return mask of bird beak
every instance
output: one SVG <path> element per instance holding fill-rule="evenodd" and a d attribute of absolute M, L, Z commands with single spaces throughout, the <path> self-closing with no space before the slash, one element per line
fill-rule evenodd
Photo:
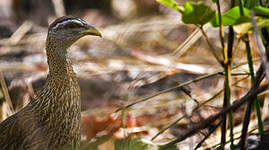
<path fill-rule="evenodd" d="M 89 25 L 86 30 L 79 32 L 79 34 L 84 35 L 92 35 L 102 37 L 102 35 L 100 31 L 100 30 L 95 27 Z"/>

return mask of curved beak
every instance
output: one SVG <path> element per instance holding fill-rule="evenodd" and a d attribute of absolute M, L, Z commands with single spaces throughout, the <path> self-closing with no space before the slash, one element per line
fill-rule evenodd
<path fill-rule="evenodd" d="M 79 34 L 86 35 L 92 35 L 102 37 L 101 31 L 97 28 L 93 26 L 88 25 L 84 31 L 79 32 Z"/>

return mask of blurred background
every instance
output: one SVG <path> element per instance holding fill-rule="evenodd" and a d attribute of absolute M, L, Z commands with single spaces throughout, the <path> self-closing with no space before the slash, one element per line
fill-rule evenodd
<path fill-rule="evenodd" d="M 184 87 L 175 89 L 157 96 L 115 114 L 116 110 L 126 105 L 146 97 L 194 79 L 200 76 L 221 71 L 221 68 L 208 50 L 208 46 L 195 26 L 182 24 L 181 17 L 179 13 L 158 3 L 154 0 L 0 0 L 0 79 L 6 81 L 0 84 L 6 88 L 16 112 L 28 103 L 30 98 L 34 97 L 36 91 L 44 85 L 48 69 L 44 47 L 48 25 L 58 17 L 65 15 L 72 15 L 84 19 L 87 23 L 99 27 L 103 34 L 104 38 L 88 37 L 82 38 L 71 47 L 69 53 L 79 79 L 79 83 L 82 91 L 83 141 L 102 141 L 97 144 L 98 149 L 110 150 L 117 149 L 117 145 L 126 146 L 119 141 L 131 138 L 145 139 L 153 144 L 161 144 L 171 140 L 178 136 L 181 132 L 190 127 L 192 123 L 198 122 L 217 112 L 222 105 L 223 74 L 215 75 L 198 82 L 194 82 Z M 234 85 L 233 94 L 233 99 L 240 98 L 251 86 L 246 78 L 247 66 L 243 66 L 235 70 L 242 75 L 233 76 L 233 81 L 242 80 Z M 222 53 L 217 30 L 206 25 L 207 34 L 220 55 Z M 201 139 L 201 133 L 186 140 L 177 146 L 181 148 L 192 149 Z M 12 114 L 7 105 L 3 91 L 0 95 L 1 116 L 0 121 Z M 241 49 L 243 45 L 239 44 L 234 57 L 234 64 L 241 64 L 246 62 L 246 56 Z M 151 138 L 168 125 L 185 114 L 185 118 L 152 141 Z M 204 146 L 211 147 L 219 143 L 214 136 L 206 141 Z M 193 111 L 197 106 L 197 101 L 201 103 L 210 100 L 206 105 L 194 112 Z M 241 124 L 242 116 L 234 114 L 235 124 Z M 223 12 L 228 9 L 228 3 L 223 0 L 221 4 Z M 263 113 L 267 115 L 268 107 L 268 101 L 264 106 Z M 204 2 L 213 8 L 215 7 L 210 0 Z M 252 43 L 254 57 L 259 57 Z M 184 0 L 176 0 L 180 5 L 184 4 Z M 218 136 L 219 132 L 214 135 Z"/>

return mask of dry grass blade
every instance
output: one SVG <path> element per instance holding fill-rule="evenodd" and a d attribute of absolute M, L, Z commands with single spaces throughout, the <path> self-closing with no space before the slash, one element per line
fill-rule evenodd
<path fill-rule="evenodd" d="M 187 51 L 197 40 L 201 38 L 202 34 L 199 28 L 197 28 L 182 44 L 175 50 L 174 50 L 173 54 L 177 56 L 178 57 L 180 57 L 187 52 Z M 204 27 L 205 32 L 209 27 L 209 24 L 206 24 Z"/>
<path fill-rule="evenodd" d="M 132 103 L 125 106 L 121 107 L 114 112 L 116 113 L 122 110 L 123 109 L 129 108 L 136 104 L 146 101 L 152 98 L 162 94 L 165 93 L 169 92 L 175 89 L 180 88 L 182 87 L 198 81 L 214 76 L 218 75 L 219 74 L 223 74 L 223 72 L 215 72 L 215 73 L 204 75 L 189 81 L 183 83 L 177 86 L 173 87 L 167 89 L 151 95 L 137 100 L 134 100 L 136 101 Z M 243 65 L 247 64 L 247 62 L 243 62 L 245 63 L 242 63 L 232 67 L 232 69 L 235 69 Z M 256 60 L 252 60 L 254 61 L 258 61 L 260 59 L 254 59 Z"/>
<path fill-rule="evenodd" d="M 4 39 L 0 40 L 0 45 L 4 45 L 8 46 L 13 45 L 17 45 L 18 43 L 25 35 L 31 28 L 32 27 L 32 23 L 29 21 L 25 21 L 12 35 L 10 38 L 6 39 Z"/>
<path fill-rule="evenodd" d="M 141 60 L 154 64 L 165 66 L 169 68 L 174 68 L 176 69 L 185 71 L 190 72 L 197 74 L 201 74 L 212 73 L 216 72 L 216 69 L 213 67 L 209 68 L 208 66 L 204 66 L 195 64 L 187 64 L 174 62 L 174 61 L 164 57 L 160 56 L 153 56 L 147 55 L 136 50 L 133 50 L 132 53 L 132 55 L 140 59 Z"/>
<path fill-rule="evenodd" d="M 157 133 L 151 140 L 154 140 L 155 139 L 161 134 L 174 125 L 180 121 L 184 118 L 188 116 L 186 115 L 184 115 L 174 121 L 164 128 Z M 206 100 L 200 104 L 195 107 L 192 111 L 192 113 L 196 111 L 200 108 L 205 105 L 209 102 L 214 99 L 221 94 L 224 90 L 222 89 L 219 91 L 210 98 Z M 238 80 L 234 83 L 231 85 L 234 86 L 240 82 L 248 78 L 248 76 L 243 78 L 239 80 Z"/>
<path fill-rule="evenodd" d="M 133 39 L 133 36 L 138 33 L 145 34 L 145 32 L 159 33 L 160 31 L 165 30 L 170 30 L 174 28 L 179 26 L 181 22 L 179 19 L 175 19 L 175 16 L 170 16 L 166 17 L 160 16 L 156 16 L 158 17 L 150 18 L 145 18 L 137 20 L 122 24 L 110 26 L 103 29 L 103 34 L 104 38 L 111 40 L 120 45 L 122 45 L 126 46 L 126 41 Z"/>
<path fill-rule="evenodd" d="M 263 113 L 262 118 L 264 121 L 269 115 L 269 97 L 265 97 L 263 106 L 262 115 Z"/>
<path fill-rule="evenodd" d="M 180 88 L 184 86 L 188 85 L 192 83 L 197 82 L 203 79 L 204 79 L 218 75 L 218 71 L 217 73 L 210 74 L 202 76 L 199 77 L 194 79 L 195 80 L 191 80 L 177 86 L 170 88 L 167 89 L 157 93 L 151 95 L 141 99 L 137 100 L 134 102 L 123 107 L 122 107 L 115 111 L 116 112 L 118 112 L 122 110 L 123 109 L 125 109 L 131 107 L 136 104 L 146 101 L 152 98 L 162 94 L 165 93 L 169 92 L 175 89 Z"/>
<path fill-rule="evenodd" d="M 244 96 L 239 100 L 234 103 L 234 104 L 230 106 L 225 108 L 215 115 L 211 117 L 210 117 L 202 122 L 194 125 L 191 129 L 185 132 L 180 137 L 173 141 L 165 145 L 165 147 L 168 147 L 186 139 L 187 138 L 193 135 L 202 129 L 206 128 L 211 123 L 215 121 L 219 118 L 224 114 L 228 113 L 229 111 L 234 110 L 238 108 L 243 104 L 248 101 L 251 100 L 260 93 L 261 93 L 267 90 L 268 88 L 268 84 L 264 85 L 263 85 L 258 88 L 253 88 Z"/>
<path fill-rule="evenodd" d="M 2 89 L 3 94 L 6 101 L 11 111 L 14 112 L 13 104 L 12 103 L 8 92 L 8 88 L 7 88 L 3 75 L 1 70 L 0 72 L 0 82 Z"/>
<path fill-rule="evenodd" d="M 194 149 L 195 150 L 196 150 L 200 147 L 201 147 L 204 141 L 213 133 L 214 133 L 215 130 L 221 125 L 222 121 L 219 122 L 219 123 L 212 128 L 210 132 L 205 135 L 205 136 L 201 141 L 201 143 L 200 141 Z"/>
<path fill-rule="evenodd" d="M 255 40 L 257 44 L 259 53 L 262 61 L 263 66 L 265 71 L 267 82 L 268 84 L 269 82 L 269 67 L 267 61 L 268 63 L 267 58 L 265 53 L 265 49 L 262 43 L 262 41 L 259 35 L 259 34 L 256 22 L 254 18 L 255 13 L 252 10 L 251 15 L 251 21 L 253 25 L 254 31 Z"/>
<path fill-rule="evenodd" d="M 63 0 L 52 0 L 55 12 L 56 12 L 56 16 L 59 17 L 64 16 L 66 14 L 64 6 Z"/>
<path fill-rule="evenodd" d="M 28 21 L 25 21 L 16 31 L 16 33 L 15 31 L 11 37 L 10 37 L 9 41 L 11 45 L 16 45 L 22 38 L 31 28 L 32 27 L 32 23 Z"/>

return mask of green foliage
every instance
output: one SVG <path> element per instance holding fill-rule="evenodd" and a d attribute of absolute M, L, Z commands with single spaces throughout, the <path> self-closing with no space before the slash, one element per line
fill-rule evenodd
<path fill-rule="evenodd" d="M 269 0 L 266 0 L 265 5 L 267 6 L 264 6 L 268 8 L 269 6 Z"/>
<path fill-rule="evenodd" d="M 240 34 L 245 34 L 252 31 L 252 23 L 249 21 L 248 21 L 234 27 L 235 32 L 239 33 Z M 261 17 L 256 17 L 257 25 L 258 28 L 269 27 L 269 19 Z M 269 15 L 269 9 L 261 6 L 256 6 L 258 7 L 254 7 L 253 10 L 255 12 L 264 14 Z"/>
<path fill-rule="evenodd" d="M 214 17 L 215 13 L 210 7 L 205 5 L 206 4 L 200 3 L 196 3 L 188 1 L 184 4 L 184 11 L 182 13 L 182 21 L 186 24 L 188 24 L 203 25 L 207 23 Z"/>
<path fill-rule="evenodd" d="M 159 2 L 176 10 L 182 14 L 182 22 L 186 24 L 193 24 L 199 27 L 209 46 L 212 53 L 215 57 L 222 65 L 225 71 L 225 78 L 224 99 L 230 106 L 231 90 L 230 86 L 231 76 L 231 68 L 233 51 L 233 42 L 234 38 L 232 29 L 229 32 L 228 45 L 232 46 L 227 48 L 225 46 L 225 42 L 223 32 L 223 27 L 220 27 L 220 22 L 219 18 L 221 17 L 221 22 L 223 26 L 229 26 L 233 26 L 234 31 L 238 33 L 237 37 L 246 39 L 245 42 L 248 62 L 250 70 L 251 78 L 254 79 L 254 75 L 252 62 L 251 49 L 250 49 L 248 36 L 247 34 L 253 30 L 253 25 L 250 19 L 250 12 L 254 11 L 258 14 L 254 18 L 258 28 L 262 28 L 267 27 L 267 32 L 269 29 L 269 19 L 265 17 L 259 17 L 263 15 L 269 15 L 269 10 L 267 7 L 269 7 L 269 0 L 266 0 L 266 7 L 265 7 L 260 6 L 260 1 L 256 0 L 237 0 L 235 6 L 237 7 L 234 7 L 223 14 L 218 14 L 208 6 L 202 3 L 198 3 L 187 1 L 182 7 L 178 6 L 174 0 L 156 0 Z M 219 27 L 219 35 L 223 50 L 223 56 L 224 60 L 220 59 L 211 43 L 206 34 L 201 26 L 202 26 L 210 21 L 210 22 L 213 27 Z M 180 142 L 181 139 L 177 139 L 172 141 L 165 145 L 158 146 L 158 150 L 177 150 L 175 143 Z M 263 132 L 263 127 L 262 122 L 260 118 L 259 105 L 255 99 L 255 106 L 257 113 L 258 119 L 259 133 L 262 134 Z M 233 149 L 233 133 L 234 133 L 232 129 L 233 125 L 232 120 L 232 112 L 229 112 L 229 120 L 231 145 L 231 149 Z M 218 0 L 212 0 L 213 3 L 216 3 L 219 13 L 221 5 Z M 224 136 L 221 145 L 219 148 L 224 148 L 226 140 Z M 241 141 L 246 141 L 242 138 L 246 137 L 243 133 Z M 222 131 L 222 132 L 226 132 L 226 129 Z M 224 127 L 227 125 L 223 123 Z M 246 112 L 247 115 L 249 112 Z M 241 132 L 244 133 L 244 130 Z"/>
<path fill-rule="evenodd" d="M 246 22 L 248 23 L 244 23 L 234 27 L 235 32 L 241 34 L 245 34 L 252 31 L 252 26 L 251 22 Z M 257 21 L 257 27 L 260 28 L 265 27 L 269 27 L 269 19 L 265 19 L 259 18 Z"/>
<path fill-rule="evenodd" d="M 213 3 L 216 3 L 218 1 L 216 0 L 212 0 Z"/>
<path fill-rule="evenodd" d="M 75 150 L 99 150 L 97 145 L 92 145 L 94 146 L 83 146 L 85 147 L 82 146 Z M 71 150 L 71 149 L 70 148 L 70 150 Z M 72 150 L 73 150 L 73 149 L 72 148 Z"/>
<path fill-rule="evenodd" d="M 182 8 L 180 8 L 180 6 L 173 0 L 155 0 L 158 2 L 164 5 L 174 9 L 179 12 L 182 12 Z"/>
<path fill-rule="evenodd" d="M 197 3 L 188 1 L 181 7 L 173 0 L 157 0 L 157 2 L 174 9 L 181 13 L 182 15 L 182 21 L 186 24 L 204 25 L 205 24 L 209 22 L 214 16 L 215 12 L 208 6 L 202 3 Z"/>
<path fill-rule="evenodd" d="M 115 150 L 149 150 L 150 145 L 145 143 L 139 139 L 138 138 L 136 139 L 127 138 L 127 139 L 120 140 L 116 140 L 114 144 Z"/>
<path fill-rule="evenodd" d="M 245 22 L 249 22 L 250 20 L 250 12 L 249 10 L 245 8 L 243 9 L 245 16 L 241 16 L 240 14 L 240 10 L 238 6 L 236 7 L 235 7 L 231 9 L 222 15 L 222 22 L 223 26 L 231 26 L 240 24 Z M 212 21 L 211 20 L 211 24 L 213 27 L 217 27 L 219 26 L 219 22 L 218 13 L 216 13 L 216 14 Z"/>
<path fill-rule="evenodd" d="M 234 26 L 235 31 L 240 34 L 244 34 L 247 33 L 252 30 L 252 25 L 250 21 L 250 10 L 246 8 L 243 9 L 244 13 L 245 16 L 241 16 L 239 6 L 236 6 L 228 11 L 222 15 L 222 22 L 223 26 Z M 268 27 L 269 25 L 269 20 L 265 18 L 259 17 L 257 17 L 257 23 L 258 27 Z M 269 9 L 261 6 L 258 6 L 253 8 L 253 11 L 260 13 L 269 15 Z M 211 21 L 211 25 L 214 27 L 219 27 L 219 21 L 218 14 L 217 12 L 215 16 Z"/>
<path fill-rule="evenodd" d="M 258 13 L 261 13 L 269 15 L 269 8 L 267 8 L 260 6 L 256 6 L 258 7 L 254 7 L 253 10 Z"/>
<path fill-rule="evenodd" d="M 214 27 L 219 27 L 219 22 L 218 13 L 216 13 L 208 6 L 202 3 L 197 3 L 189 1 L 186 2 L 183 6 L 184 7 L 179 6 L 174 0 L 155 0 L 158 2 L 164 5 L 174 9 L 182 14 L 182 22 L 186 24 L 203 25 L 211 21 L 211 25 Z M 245 23 L 250 23 L 250 10 L 246 8 L 243 8 L 244 14 L 244 16 L 241 16 L 239 6 L 236 6 L 228 11 L 222 15 L 222 22 L 223 26 L 233 26 Z M 256 5 L 260 4 L 255 0 L 251 0 L 249 1 L 245 1 L 245 6 L 253 8 L 254 11 L 260 13 L 269 14 L 269 9 L 264 7 L 258 6 Z M 237 27 L 237 32 L 240 33 L 244 33 L 248 32 L 251 28 L 251 26 L 247 24 L 243 25 L 242 26 L 242 30 Z M 258 25 L 264 27 L 268 25 L 268 21 L 266 20 L 262 20 L 262 22 Z M 211 1 L 216 2 L 216 0 Z"/>
<path fill-rule="evenodd" d="M 177 145 L 168 145 L 170 146 L 165 145 L 164 146 L 160 146 L 159 145 L 158 150 L 177 150 L 179 149 L 175 146 Z"/>
<path fill-rule="evenodd" d="M 244 0 L 244 7 L 248 8 L 249 9 L 253 8 L 259 5 L 259 1 L 257 0 Z"/>

